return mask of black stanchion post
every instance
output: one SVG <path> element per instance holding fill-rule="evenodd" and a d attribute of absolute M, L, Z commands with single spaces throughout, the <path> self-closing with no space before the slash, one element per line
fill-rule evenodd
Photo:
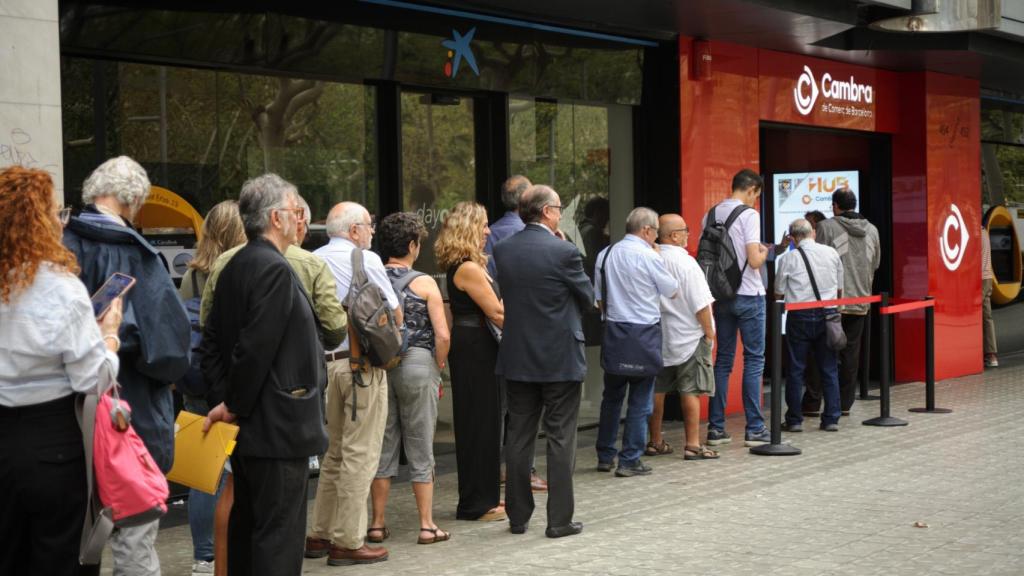
<path fill-rule="evenodd" d="M 751 453 L 760 455 L 777 456 L 800 455 L 801 449 L 781 442 L 782 387 L 781 383 L 781 338 L 783 301 L 771 301 L 771 313 L 773 328 L 771 334 L 772 375 L 771 382 L 771 412 L 770 416 L 771 430 L 771 440 L 770 444 L 752 447 L 749 449 Z"/>
<path fill-rule="evenodd" d="M 890 379 L 891 359 L 890 355 L 891 337 L 890 333 L 891 323 L 891 315 L 882 313 L 882 308 L 889 306 L 888 293 L 882 291 L 879 311 L 880 333 L 880 416 L 862 422 L 863 425 L 874 426 L 906 426 L 909 422 L 890 416 Z"/>
<path fill-rule="evenodd" d="M 921 413 L 951 413 L 952 409 L 941 408 L 937 408 L 935 404 L 935 384 L 934 361 L 934 305 L 925 309 L 925 363 L 926 375 L 925 379 L 926 389 L 926 406 L 923 408 L 913 408 L 909 409 L 910 412 Z M 925 300 L 933 300 L 933 297 L 929 296 Z"/>
<path fill-rule="evenodd" d="M 861 364 L 860 369 L 859 400 L 879 400 L 880 396 L 869 394 L 870 370 L 871 348 L 871 338 L 872 308 L 869 304 L 868 314 L 865 317 L 864 325 L 862 335 L 862 343 L 860 361 Z"/>

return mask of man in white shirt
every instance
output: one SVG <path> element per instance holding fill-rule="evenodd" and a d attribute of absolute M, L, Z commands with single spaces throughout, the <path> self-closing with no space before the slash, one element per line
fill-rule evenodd
<path fill-rule="evenodd" d="M 827 346 L 825 319 L 826 311 L 835 313 L 835 309 L 815 309 L 790 311 L 787 315 L 786 330 L 789 355 L 789 372 L 786 385 L 786 397 L 787 409 L 783 429 L 792 432 L 802 432 L 802 397 L 808 353 L 813 353 L 818 366 L 825 406 L 821 416 L 821 429 L 828 431 L 838 431 L 840 408 L 838 373 L 838 354 Z M 835 249 L 815 242 L 815 231 L 806 219 L 799 218 L 790 225 L 790 233 L 797 248 L 779 257 L 775 283 L 775 298 L 791 303 L 831 300 L 841 297 L 844 278 L 844 270 L 838 253 Z"/>
<path fill-rule="evenodd" d="M 702 445 L 699 438 L 700 396 L 714 394 L 714 380 L 712 367 L 712 348 L 715 336 L 711 305 L 714 300 L 705 277 L 696 260 L 685 251 L 689 236 L 689 229 L 684 219 L 678 214 L 665 214 L 659 217 L 659 243 L 660 253 L 670 274 L 677 279 L 681 290 L 675 299 L 661 297 L 662 356 L 665 368 L 656 378 L 654 410 L 649 421 L 651 439 L 644 454 L 650 456 L 671 453 L 671 447 L 662 438 L 661 428 L 666 392 L 679 391 L 685 427 L 684 459 L 690 460 L 718 458 L 718 453 Z"/>
<path fill-rule="evenodd" d="M 326 353 L 328 380 L 326 413 L 329 447 L 322 464 L 310 534 L 306 540 L 306 557 L 317 558 L 328 556 L 328 565 L 343 565 L 371 563 L 387 560 L 388 554 L 386 548 L 365 546 L 368 518 L 366 503 L 372 481 L 378 466 L 388 408 L 386 374 L 383 369 L 371 367 L 361 375 L 365 388 L 354 383 L 350 362 L 350 339 L 346 338 L 339 348 Z M 344 302 L 350 288 L 352 276 L 352 250 L 363 249 L 363 263 L 368 280 L 381 288 L 400 325 L 402 320 L 399 304 L 380 257 L 369 249 L 375 228 L 367 210 L 356 202 L 342 202 L 332 208 L 325 223 L 330 242 L 313 253 L 325 260 L 335 279 L 339 301 Z"/>
<path fill-rule="evenodd" d="M 714 308 L 714 317 L 717 330 L 717 353 L 715 361 L 715 393 L 709 404 L 707 444 L 714 446 L 731 442 L 731 437 L 725 430 L 725 411 L 728 395 L 728 385 L 736 354 L 737 332 L 741 336 L 743 345 L 743 368 L 742 389 L 744 409 L 746 417 L 745 446 L 757 446 L 766 444 L 771 440 L 760 408 L 761 386 L 764 364 L 765 330 L 765 291 L 760 271 L 768 255 L 767 248 L 761 243 L 760 218 L 756 210 L 748 209 L 742 211 L 728 230 L 742 274 L 736 297 L 730 300 L 718 300 Z M 731 197 L 716 206 L 714 214 L 716 222 L 725 222 L 733 210 L 744 205 L 753 208 L 759 200 L 763 187 L 763 179 L 750 169 L 743 169 L 733 177 Z M 702 228 L 708 225 L 705 218 Z"/>

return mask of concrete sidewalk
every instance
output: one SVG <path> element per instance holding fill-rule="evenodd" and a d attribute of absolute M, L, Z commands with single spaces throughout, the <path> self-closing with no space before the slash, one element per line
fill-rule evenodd
<path fill-rule="evenodd" d="M 1003 357 L 1003 368 L 937 384 L 938 406 L 955 409 L 951 415 L 911 414 L 906 408 L 924 405 L 923 383 L 894 387 L 892 414 L 911 422 L 904 428 L 863 427 L 860 421 L 878 415 L 878 402 L 858 402 L 838 433 L 818 432 L 815 420 L 804 423 L 808 431 L 784 437 L 804 450 L 796 457 L 763 457 L 752 455 L 735 439 L 718 461 L 683 461 L 680 423 L 670 423 L 666 436 L 676 453 L 644 460 L 656 469 L 650 477 L 622 478 L 595 471 L 594 431 L 581 433 L 576 476 L 576 518 L 586 526 L 582 535 L 557 540 L 545 539 L 545 495 L 537 495 L 537 511 L 525 536 L 510 535 L 507 522 L 481 524 L 454 520 L 456 481 L 450 455 L 440 459 L 434 515 L 439 526 L 454 533 L 451 541 L 425 547 L 416 545 L 418 523 L 408 482 L 394 485 L 389 512 L 389 562 L 359 567 L 328 567 L 324 560 L 306 560 L 304 575 L 417 574 L 558 574 L 713 574 L 717 575 L 1024 574 L 1024 462 L 1017 444 L 1024 434 L 1024 357 Z M 188 526 L 163 528 L 157 541 L 165 576 L 189 575 L 192 549 Z M 742 439 L 742 417 L 727 424 L 734 438 Z M 537 463 L 543 475 L 543 444 L 539 444 Z"/>

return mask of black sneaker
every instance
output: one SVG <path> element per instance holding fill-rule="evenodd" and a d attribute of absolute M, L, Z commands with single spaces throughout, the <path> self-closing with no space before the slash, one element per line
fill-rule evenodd
<path fill-rule="evenodd" d="M 597 465 L 597 470 L 600 472 L 609 472 L 613 470 L 614 466 L 614 462 L 601 462 L 599 461 Z"/>
<path fill-rule="evenodd" d="M 730 443 L 732 440 L 731 436 L 723 430 L 720 430 L 716 428 L 709 427 L 707 431 L 707 437 L 706 444 L 712 446 L 724 445 Z"/>
<path fill-rule="evenodd" d="M 839 426 L 835 423 L 830 423 L 828 424 L 821 424 L 819 429 L 830 432 L 835 432 L 839 431 Z"/>
<path fill-rule="evenodd" d="M 648 475 L 652 472 L 652 468 L 644 464 L 639 459 L 635 464 L 629 467 L 624 467 L 621 463 L 615 471 L 615 476 L 620 477 L 627 477 Z"/>
<path fill-rule="evenodd" d="M 798 433 L 803 431 L 802 424 L 790 424 L 785 422 L 781 424 L 781 429 L 786 432 Z"/>

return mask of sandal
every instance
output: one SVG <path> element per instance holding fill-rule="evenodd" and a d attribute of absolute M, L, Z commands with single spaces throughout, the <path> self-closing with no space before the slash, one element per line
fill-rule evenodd
<path fill-rule="evenodd" d="M 648 443 L 644 454 L 651 457 L 661 455 L 665 455 L 673 453 L 673 449 L 669 443 L 662 441 L 660 445 L 656 445 L 655 443 L 651 442 Z"/>
<path fill-rule="evenodd" d="M 507 515 L 503 505 L 499 505 L 474 520 L 482 522 L 502 521 L 507 519 Z"/>
<path fill-rule="evenodd" d="M 719 459 L 719 453 L 703 445 L 698 446 L 684 446 L 684 460 Z"/>
<path fill-rule="evenodd" d="M 366 541 L 373 543 L 381 543 L 388 539 L 391 535 L 389 529 L 385 526 L 381 527 L 371 527 L 367 530 Z M 372 536 L 373 533 L 379 533 L 381 536 Z"/>
<path fill-rule="evenodd" d="M 427 532 L 432 534 L 431 538 L 418 537 L 417 544 L 423 545 L 427 545 L 450 540 L 451 534 L 438 528 L 420 528 L 420 533 Z"/>

